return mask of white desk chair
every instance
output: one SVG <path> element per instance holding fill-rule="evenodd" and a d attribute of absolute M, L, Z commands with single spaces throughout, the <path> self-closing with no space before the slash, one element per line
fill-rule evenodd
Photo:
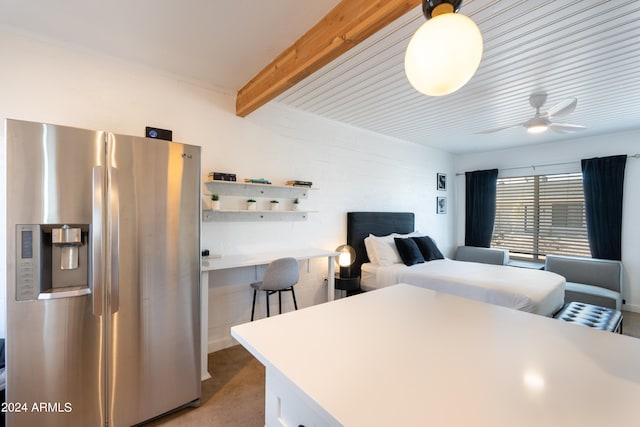
<path fill-rule="evenodd" d="M 250 286 L 254 289 L 251 319 L 253 321 L 254 317 L 257 290 L 266 291 L 266 301 L 267 317 L 270 317 L 269 296 L 277 292 L 279 301 L 279 313 L 282 313 L 281 293 L 284 291 L 291 291 L 295 308 L 297 311 L 297 304 L 293 287 L 299 281 L 299 270 L 297 260 L 293 258 L 282 258 L 273 261 L 268 265 L 262 281 L 253 283 Z"/>

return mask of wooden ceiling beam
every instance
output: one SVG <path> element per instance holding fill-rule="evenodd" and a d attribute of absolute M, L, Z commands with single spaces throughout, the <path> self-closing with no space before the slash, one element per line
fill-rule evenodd
<path fill-rule="evenodd" d="M 238 92 L 236 102 L 236 115 L 243 117 L 254 111 L 339 56 L 417 6 L 421 4 L 421 0 L 343 0 L 320 21 L 292 45 L 279 55 L 243 87 Z"/>

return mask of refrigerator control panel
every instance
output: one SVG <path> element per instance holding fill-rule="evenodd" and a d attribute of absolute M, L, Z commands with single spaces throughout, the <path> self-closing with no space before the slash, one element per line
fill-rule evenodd
<path fill-rule="evenodd" d="M 16 300 L 21 301 L 36 300 L 39 292 L 39 279 L 40 269 L 38 260 L 40 251 L 38 238 L 40 234 L 38 225 L 18 225 L 16 232 L 17 236 L 16 261 L 17 259 L 16 268 L 17 277 L 16 284 Z"/>

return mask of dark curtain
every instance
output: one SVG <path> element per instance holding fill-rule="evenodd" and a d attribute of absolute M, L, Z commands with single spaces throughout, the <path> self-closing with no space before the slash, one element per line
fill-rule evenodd
<path fill-rule="evenodd" d="M 469 246 L 484 247 L 490 247 L 491 240 L 494 227 L 496 212 L 496 197 L 498 169 L 468 172 L 465 173 L 466 183 L 465 210 L 466 219 L 465 224 L 465 245 Z"/>
<path fill-rule="evenodd" d="M 581 160 L 588 238 L 592 257 L 602 259 L 621 260 L 621 234 L 624 174 L 627 156 L 622 155 L 588 159 Z"/>

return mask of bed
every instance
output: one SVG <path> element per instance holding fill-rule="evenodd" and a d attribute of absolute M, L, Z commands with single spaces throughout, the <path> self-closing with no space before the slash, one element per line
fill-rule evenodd
<path fill-rule="evenodd" d="M 351 272 L 361 276 L 361 286 L 363 290 L 372 290 L 400 283 L 405 283 L 476 300 L 550 317 L 561 308 L 564 302 L 565 279 L 561 276 L 550 272 L 509 266 L 484 264 L 446 259 L 439 259 L 408 266 L 401 262 L 395 262 L 385 265 L 370 262 L 365 245 L 365 239 L 370 235 L 408 237 L 414 235 L 414 214 L 405 212 L 348 212 L 347 217 L 347 243 L 356 250 L 356 259 Z"/>

